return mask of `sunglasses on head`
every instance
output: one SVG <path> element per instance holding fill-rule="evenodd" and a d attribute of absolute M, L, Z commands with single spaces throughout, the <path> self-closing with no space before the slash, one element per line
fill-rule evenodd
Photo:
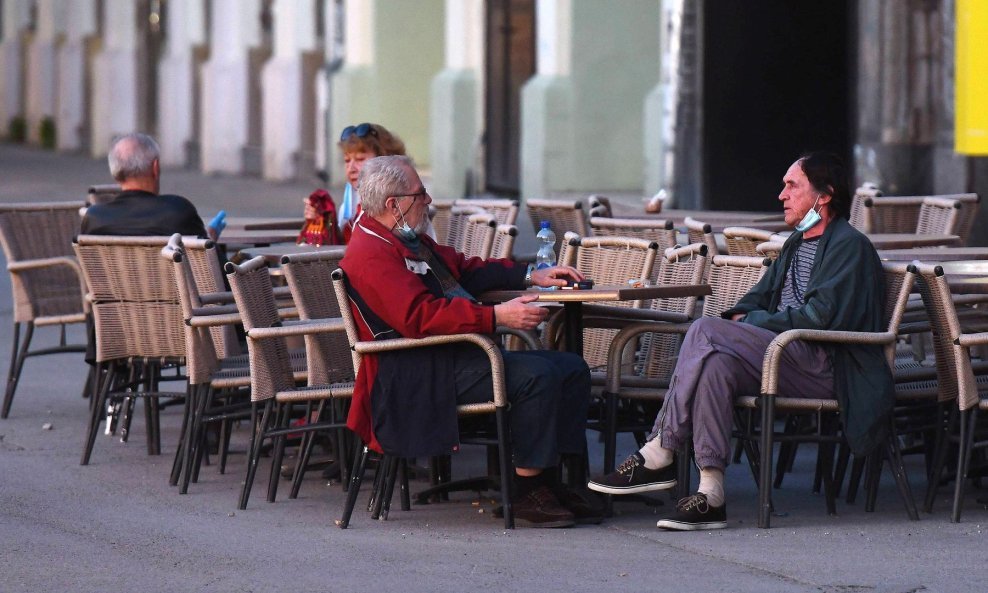
<path fill-rule="evenodd" d="M 359 138 L 363 138 L 369 135 L 376 137 L 378 136 L 377 130 L 369 123 L 364 122 L 355 126 L 351 125 L 344 128 L 341 134 L 340 139 L 341 142 L 345 141 L 349 138 L 354 135 Z"/>

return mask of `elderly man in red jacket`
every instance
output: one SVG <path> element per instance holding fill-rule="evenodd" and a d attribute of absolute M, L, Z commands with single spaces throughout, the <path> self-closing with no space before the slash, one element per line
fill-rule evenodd
<path fill-rule="evenodd" d="M 348 278 L 348 291 L 362 340 L 410 338 L 461 333 L 493 333 L 497 325 L 531 330 L 547 317 L 546 309 L 532 304 L 535 296 L 524 296 L 493 306 L 479 304 L 473 296 L 492 289 L 520 289 L 530 286 L 560 286 L 583 277 L 576 269 L 561 266 L 532 271 L 510 260 L 470 258 L 434 241 L 422 232 L 428 222 L 429 195 L 407 156 L 384 156 L 367 161 L 359 177 L 363 209 L 341 265 Z M 515 469 L 513 501 L 517 523 L 537 527 L 566 527 L 577 521 L 600 521 L 600 512 L 578 494 L 561 486 L 556 470 L 561 454 L 582 455 L 585 450 L 585 424 L 590 395 L 590 371 L 581 356 L 555 351 L 503 352 Z M 409 457 L 447 454 L 459 446 L 455 405 L 490 400 L 491 374 L 487 357 L 480 349 L 458 344 L 365 356 L 358 375 L 348 425 L 373 448 Z"/>

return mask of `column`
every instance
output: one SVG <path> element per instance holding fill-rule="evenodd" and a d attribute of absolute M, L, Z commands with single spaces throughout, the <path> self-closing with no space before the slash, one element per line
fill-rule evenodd
<path fill-rule="evenodd" d="M 23 52 L 21 35 L 29 24 L 30 1 L 26 0 L 5 0 L 2 4 L 2 39 L 0 39 L 0 136 L 8 136 L 11 132 L 10 128 L 13 118 L 24 117 L 24 103 L 23 98 L 24 86 L 22 61 Z"/>
<path fill-rule="evenodd" d="M 218 172 L 239 173 L 242 168 L 241 149 L 247 144 L 249 131 L 248 92 L 249 49 L 260 42 L 260 0 L 213 0 L 210 31 L 211 57 L 203 66 L 202 77 L 201 165 L 204 172 Z"/>
<path fill-rule="evenodd" d="M 205 0 L 169 0 L 166 22 L 166 45 L 158 67 L 158 101 L 159 123 L 158 141 L 161 149 L 161 164 L 169 166 L 184 166 L 187 162 L 186 148 L 188 143 L 194 140 L 195 94 L 195 48 L 205 42 Z"/>
<path fill-rule="evenodd" d="M 135 131 L 138 123 L 137 52 L 137 3 L 133 0 L 104 0 L 102 35 L 103 46 L 93 59 L 93 73 L 91 97 L 91 124 L 92 130 L 90 154 L 97 158 L 105 155 L 114 136 Z"/>
<path fill-rule="evenodd" d="M 294 179 L 297 175 L 296 169 L 302 148 L 303 120 L 312 121 L 312 114 L 303 112 L 303 103 L 314 103 L 304 100 L 303 77 L 303 52 L 310 52 L 316 49 L 315 21 L 315 6 L 313 0 L 275 0 L 273 7 L 274 26 L 273 55 L 264 66 L 262 71 L 263 113 L 262 117 L 263 173 L 264 178 L 274 180 Z"/>
<path fill-rule="evenodd" d="M 87 82 L 87 58 L 86 47 L 87 39 L 96 32 L 96 9 L 94 0 L 76 0 L 62 7 L 66 14 L 64 23 L 65 39 L 57 48 L 56 65 L 56 111 L 57 149 L 70 151 L 82 149 L 86 132 L 87 120 L 85 91 Z"/>
<path fill-rule="evenodd" d="M 443 66 L 444 0 L 347 0 L 345 5 L 346 15 L 346 59 L 343 67 L 330 76 L 331 93 L 330 120 L 326 130 L 330 151 L 330 176 L 335 185 L 344 181 L 341 156 L 336 143 L 340 131 L 347 125 L 369 121 L 381 124 L 402 138 L 408 152 L 420 168 L 427 168 L 431 162 L 428 113 L 431 81 Z"/>
<path fill-rule="evenodd" d="M 439 199 L 459 198 L 463 196 L 468 173 L 479 159 L 484 111 L 484 0 L 446 0 L 445 55 L 445 68 L 431 82 L 430 138 L 432 173 L 431 193 Z M 472 171 L 476 176 L 481 171 Z"/>
<path fill-rule="evenodd" d="M 592 0 L 537 0 L 537 74 L 524 86 L 522 94 L 521 196 L 543 197 L 555 192 L 612 191 L 641 191 L 644 162 L 640 148 L 643 144 L 642 102 L 659 77 L 654 61 L 641 56 L 658 56 L 659 50 L 654 24 L 659 21 L 659 3 L 652 0 L 630 0 L 618 3 L 603 3 Z"/>
<path fill-rule="evenodd" d="M 57 0 L 36 0 L 36 26 L 35 33 L 27 50 L 26 86 L 26 115 L 29 142 L 53 148 L 55 144 L 54 116 L 56 109 L 56 36 L 61 32 L 63 12 L 55 6 Z M 43 122 L 48 129 L 42 133 Z"/>

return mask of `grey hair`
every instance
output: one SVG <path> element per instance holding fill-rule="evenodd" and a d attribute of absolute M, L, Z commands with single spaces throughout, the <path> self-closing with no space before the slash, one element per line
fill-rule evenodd
<path fill-rule="evenodd" d="M 362 167 L 358 180 L 358 188 L 360 196 L 362 209 L 372 216 L 376 216 L 384 212 L 386 199 L 390 196 L 399 195 L 407 191 L 408 178 L 407 169 L 414 169 L 414 163 L 409 157 L 402 155 L 390 155 L 377 157 L 367 160 Z"/>
<path fill-rule="evenodd" d="M 111 175 L 115 180 L 120 181 L 132 178 L 149 177 L 152 173 L 153 162 L 159 159 L 160 150 L 156 141 L 149 135 L 138 132 L 134 132 L 115 138 L 107 157 Z"/>

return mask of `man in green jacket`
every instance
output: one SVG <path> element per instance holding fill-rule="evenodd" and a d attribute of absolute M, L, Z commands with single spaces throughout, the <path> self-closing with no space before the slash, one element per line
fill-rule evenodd
<path fill-rule="evenodd" d="M 762 362 L 767 345 L 781 332 L 791 329 L 878 331 L 883 330 L 884 286 L 881 262 L 869 239 L 849 225 L 850 196 L 844 167 L 837 156 L 825 153 L 806 153 L 786 171 L 780 196 L 787 223 L 795 229 L 774 265 L 734 307 L 722 313 L 722 318 L 703 318 L 695 321 L 685 337 L 669 390 L 646 445 L 623 462 L 614 473 L 591 480 L 588 487 L 599 492 L 621 495 L 676 487 L 675 451 L 691 439 L 700 473 L 698 492 L 679 501 L 675 515 L 657 522 L 660 528 L 675 530 L 717 529 L 727 527 L 723 474 L 731 454 L 730 441 L 735 396 L 759 394 Z M 892 377 L 880 346 L 864 345 L 833 346 L 797 341 L 786 348 L 780 369 L 779 392 L 791 397 L 838 398 L 847 439 L 855 453 L 866 453 L 883 440 L 894 397 Z"/>

